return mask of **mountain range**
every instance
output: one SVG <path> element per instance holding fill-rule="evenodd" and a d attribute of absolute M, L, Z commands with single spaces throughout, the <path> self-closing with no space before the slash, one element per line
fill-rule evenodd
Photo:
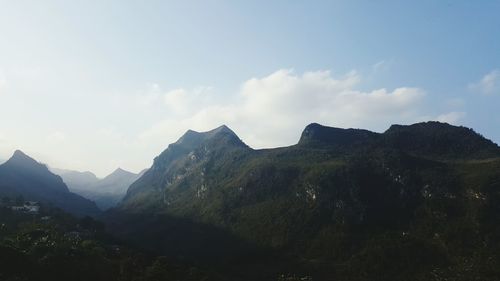
<path fill-rule="evenodd" d="M 0 167 L 0 195 L 12 197 L 22 195 L 25 199 L 43 202 L 78 215 L 99 215 L 110 232 L 133 247 L 216 272 L 220 280 L 351 280 L 355 281 L 390 280 L 500 280 L 500 147 L 471 129 L 438 122 L 425 122 L 411 125 L 394 125 L 382 133 L 359 129 L 345 129 L 329 127 L 314 123 L 304 129 L 297 144 L 273 149 L 254 149 L 248 146 L 227 125 L 205 132 L 188 131 L 155 158 L 152 166 L 140 176 L 119 169 L 101 181 L 91 173 L 56 171 L 77 190 L 95 188 L 96 192 L 127 192 L 117 205 L 101 214 L 94 203 L 70 191 L 62 178 L 51 173 L 46 166 L 19 151 Z"/>
<path fill-rule="evenodd" d="M 281 272 L 291 271 L 312 275 L 318 280 L 437 280 L 441 278 L 459 280 L 500 273 L 494 265 L 499 261 L 500 239 L 500 147 L 471 129 L 437 122 L 426 122 L 407 126 L 394 125 L 382 134 L 358 129 L 343 129 L 311 124 L 304 129 L 297 144 L 289 147 L 255 150 L 243 143 L 226 125 L 207 132 L 189 131 L 154 159 L 152 167 L 130 187 L 121 203 L 106 216 L 109 226 L 119 236 L 154 251 L 232 269 L 249 275 L 248 280 L 264 280 Z"/>
<path fill-rule="evenodd" d="M 25 154 L 21 150 L 16 150 L 12 157 L 0 166 L 0 195 L 15 198 L 21 196 L 26 200 L 37 201 L 49 204 L 62 209 L 66 211 L 81 216 L 86 215 L 97 216 L 100 212 L 95 203 L 76 194 L 70 192 L 68 188 L 60 177 L 50 172 L 46 165 L 40 163 Z"/>
<path fill-rule="evenodd" d="M 90 172 L 81 172 L 70 170 L 51 168 L 54 173 L 59 175 L 68 186 L 71 191 L 95 202 L 101 210 L 106 210 L 116 205 L 125 195 L 129 186 L 143 174 L 145 170 L 137 174 L 119 168 L 104 178 L 100 179 L 94 174 Z"/>

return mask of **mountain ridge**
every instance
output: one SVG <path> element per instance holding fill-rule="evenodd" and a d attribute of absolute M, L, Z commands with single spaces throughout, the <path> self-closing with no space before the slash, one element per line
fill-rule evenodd
<path fill-rule="evenodd" d="M 122 198 L 125 194 L 130 184 L 140 177 L 144 172 L 144 170 L 137 174 L 125 170 L 121 168 L 118 168 L 103 178 L 97 178 L 92 172 L 82 172 L 59 169 L 51 169 L 56 173 L 60 175 L 71 190 L 71 191 L 97 203 L 100 209 L 105 210 L 115 206 Z"/>
<path fill-rule="evenodd" d="M 159 182 L 152 182 L 154 186 L 162 185 L 165 181 L 171 183 L 176 181 L 185 176 L 178 173 L 175 175 L 162 175 L 162 173 L 172 165 L 187 165 L 191 167 L 186 170 L 185 173 L 194 166 L 199 165 L 205 158 L 227 151 L 240 150 L 244 151 L 251 150 L 228 126 L 223 125 L 211 130 L 204 132 L 198 132 L 189 130 L 179 138 L 175 143 L 169 144 L 167 148 L 154 159 L 153 164 L 149 170 L 145 172 L 143 176 L 133 183 L 127 191 L 125 198 L 129 198 L 137 191 L 136 186 L 140 185 L 142 181 L 147 181 L 159 177 L 165 177 Z"/>
<path fill-rule="evenodd" d="M 37 161 L 19 150 L 16 150 L 10 159 L 0 165 L 0 192 L 5 196 L 22 196 L 29 200 L 40 201 L 51 204 L 55 206 L 77 215 L 96 215 L 100 213 L 94 203 L 76 194 L 71 193 L 61 177 L 50 172 L 47 166 Z"/>
<path fill-rule="evenodd" d="M 305 128 L 298 143 L 288 147 L 255 150 L 232 141 L 235 137 L 205 138 L 188 130 L 187 137 L 169 146 L 156 158 L 152 167 L 130 187 L 125 197 L 116 208 L 107 213 L 108 221 L 113 221 L 116 235 L 141 243 L 141 237 L 148 240 L 155 236 L 155 246 L 149 249 L 166 255 L 172 247 L 179 249 L 200 242 L 194 237 L 171 236 L 168 229 L 175 229 L 175 223 L 169 217 L 215 227 L 247 242 L 269 250 L 284 259 L 292 259 L 308 272 L 315 272 L 315 280 L 331 280 L 331 276 L 345 276 L 344 280 L 363 280 L 359 276 L 378 276 L 379 280 L 429 280 L 434 269 L 454 280 L 462 280 L 455 275 L 463 266 L 455 261 L 465 260 L 472 269 L 500 258 L 493 249 L 500 248 L 498 243 L 486 248 L 471 246 L 492 243 L 489 238 L 500 234 L 494 226 L 500 219 L 498 190 L 500 190 L 500 149 L 497 145 L 470 129 L 442 123 L 427 122 L 410 125 L 396 125 L 381 134 L 359 129 L 343 129 L 311 124 Z M 202 248 L 196 251 L 178 253 L 197 260 L 205 254 Z M 236 267 L 238 257 L 229 255 L 226 260 L 236 260 L 225 264 L 221 268 Z M 433 265 L 451 269 L 443 273 Z M 345 272 L 346 268 L 357 268 L 357 273 Z M 279 269 L 279 263 L 262 267 Z M 481 251 L 474 257 L 466 253 Z M 224 247 L 223 238 L 216 242 Z M 152 247 L 151 243 L 144 243 L 143 247 Z M 241 251 L 242 256 L 251 254 Z M 388 267 L 398 270 L 383 270 Z"/>
<path fill-rule="evenodd" d="M 287 149 L 296 150 L 314 148 L 325 148 L 333 151 L 344 150 L 343 153 L 353 153 L 362 149 L 371 149 L 380 148 L 405 151 L 413 154 L 421 152 L 421 156 L 435 157 L 437 152 L 432 150 L 432 146 L 437 142 L 442 141 L 437 149 L 446 150 L 446 156 L 453 160 L 466 158 L 475 153 L 480 159 L 500 156 L 500 148 L 496 144 L 470 129 L 455 126 L 445 123 L 431 121 L 407 125 L 393 125 L 383 133 L 377 133 L 362 129 L 347 129 L 324 126 L 317 123 L 312 123 L 306 126 L 302 133 L 298 143 L 289 147 L 259 150 L 255 150 L 244 144 L 232 130 L 224 125 L 209 131 L 199 133 L 190 129 L 175 142 L 169 145 L 159 156 L 155 157 L 154 162 L 146 178 L 139 178 L 134 186 L 132 184 L 125 197 L 125 202 L 137 189 L 141 182 L 157 177 L 163 177 L 162 172 L 190 162 L 196 162 L 200 155 L 214 157 L 214 155 L 204 155 L 209 147 L 223 151 L 234 149 L 243 155 L 249 153 L 265 153 Z M 166 182 L 170 184 L 176 181 L 177 175 L 170 175 L 170 179 L 158 180 L 154 185 L 158 188 Z M 474 144 L 463 143 L 459 137 L 446 137 L 446 133 L 462 137 L 464 141 L 471 142 Z M 428 145 L 417 151 L 421 147 L 414 142 L 427 143 L 432 143 L 433 145 Z M 463 147 L 471 148 L 464 153 L 455 152 Z M 408 139 L 399 132 L 404 132 L 413 136 Z M 421 133 L 429 129 L 432 133 L 428 136 Z M 183 169 L 192 169 L 192 167 L 184 167 Z M 423 135 L 419 138 L 414 135 Z M 222 144 L 216 142 L 223 140 Z"/>

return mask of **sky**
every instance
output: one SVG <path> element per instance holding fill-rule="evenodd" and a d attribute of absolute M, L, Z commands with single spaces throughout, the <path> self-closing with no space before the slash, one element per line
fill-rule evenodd
<path fill-rule="evenodd" d="M 88 1 L 0 0 L 0 159 L 8 159 L 16 148 L 53 167 L 93 172 L 102 177 L 119 167 L 136 172 L 150 166 L 154 157 L 189 129 L 204 131 L 226 124 L 253 148 L 268 148 L 296 144 L 305 125 L 313 122 L 344 128 L 364 128 L 383 133 L 391 124 L 405 124 L 433 120 L 470 127 L 495 142 L 500 143 L 500 16 L 500 0 L 464 1 L 297 1 L 213 1 Z"/>

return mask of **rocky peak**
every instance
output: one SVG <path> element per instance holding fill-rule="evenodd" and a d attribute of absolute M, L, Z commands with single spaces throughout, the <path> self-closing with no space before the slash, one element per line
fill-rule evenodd
<path fill-rule="evenodd" d="M 60 176 L 58 176 L 52 173 L 45 164 L 43 164 L 30 157 L 20 150 L 16 150 L 10 159 L 2 165 L 0 167 L 3 168 L 3 171 L 11 176 L 14 176 L 22 178 L 26 180 L 32 180 L 46 185 L 48 189 L 64 191 L 68 191 L 67 186 L 63 182 Z"/>
<path fill-rule="evenodd" d="M 127 171 L 121 168 L 118 168 L 110 174 L 101 180 L 104 182 L 118 180 L 123 179 L 121 178 L 137 177 L 137 174 Z"/>
<path fill-rule="evenodd" d="M 127 174 L 132 172 L 129 172 L 119 167 L 111 174 Z"/>
<path fill-rule="evenodd" d="M 358 129 L 346 129 L 324 126 L 316 123 L 312 123 L 307 126 L 303 131 L 299 140 L 299 144 L 303 145 L 308 144 L 315 144 L 338 145 L 348 145 L 363 142 L 373 138 L 377 137 L 378 134 L 370 131 Z"/>
<path fill-rule="evenodd" d="M 204 143 L 209 143 L 213 144 L 218 143 L 237 145 L 247 147 L 234 132 L 230 128 L 225 125 L 223 125 L 209 131 L 203 132 L 197 132 L 192 130 L 188 130 L 174 145 L 183 147 L 187 149 L 194 149 Z"/>
<path fill-rule="evenodd" d="M 445 123 L 432 121 L 406 125 L 393 125 L 383 134 L 386 144 L 392 147 L 420 154 L 437 155 L 446 158 L 457 158 L 472 157 L 476 158 L 495 157 L 500 156 L 500 149 L 496 144 L 477 133 L 472 129 L 461 126 L 455 126 Z"/>
<path fill-rule="evenodd" d="M 27 169 L 34 169 L 43 170 L 49 172 L 47 167 L 43 164 L 40 163 L 26 154 L 20 150 L 16 150 L 13 154 L 10 159 L 6 161 L 3 165 L 11 167 L 17 167 Z"/>
<path fill-rule="evenodd" d="M 20 150 L 16 150 L 13 154 L 10 160 L 15 161 L 29 162 L 33 162 L 38 163 L 38 162 Z"/>

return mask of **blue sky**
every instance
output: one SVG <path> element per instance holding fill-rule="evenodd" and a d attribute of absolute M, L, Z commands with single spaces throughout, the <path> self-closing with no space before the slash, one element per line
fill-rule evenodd
<path fill-rule="evenodd" d="M 439 120 L 471 127 L 496 142 L 500 142 L 500 116 L 497 106 L 500 101 L 500 1 L 114 1 L 0 1 L 0 158 L 7 158 L 17 147 L 54 167 L 93 171 L 102 176 L 120 166 L 135 172 L 149 166 L 153 158 L 187 129 L 206 130 L 224 123 L 234 129 L 241 138 L 253 147 L 271 147 L 294 144 L 305 124 L 315 121 L 332 126 L 365 128 L 381 132 L 393 123 L 410 123 L 427 120 Z"/>

